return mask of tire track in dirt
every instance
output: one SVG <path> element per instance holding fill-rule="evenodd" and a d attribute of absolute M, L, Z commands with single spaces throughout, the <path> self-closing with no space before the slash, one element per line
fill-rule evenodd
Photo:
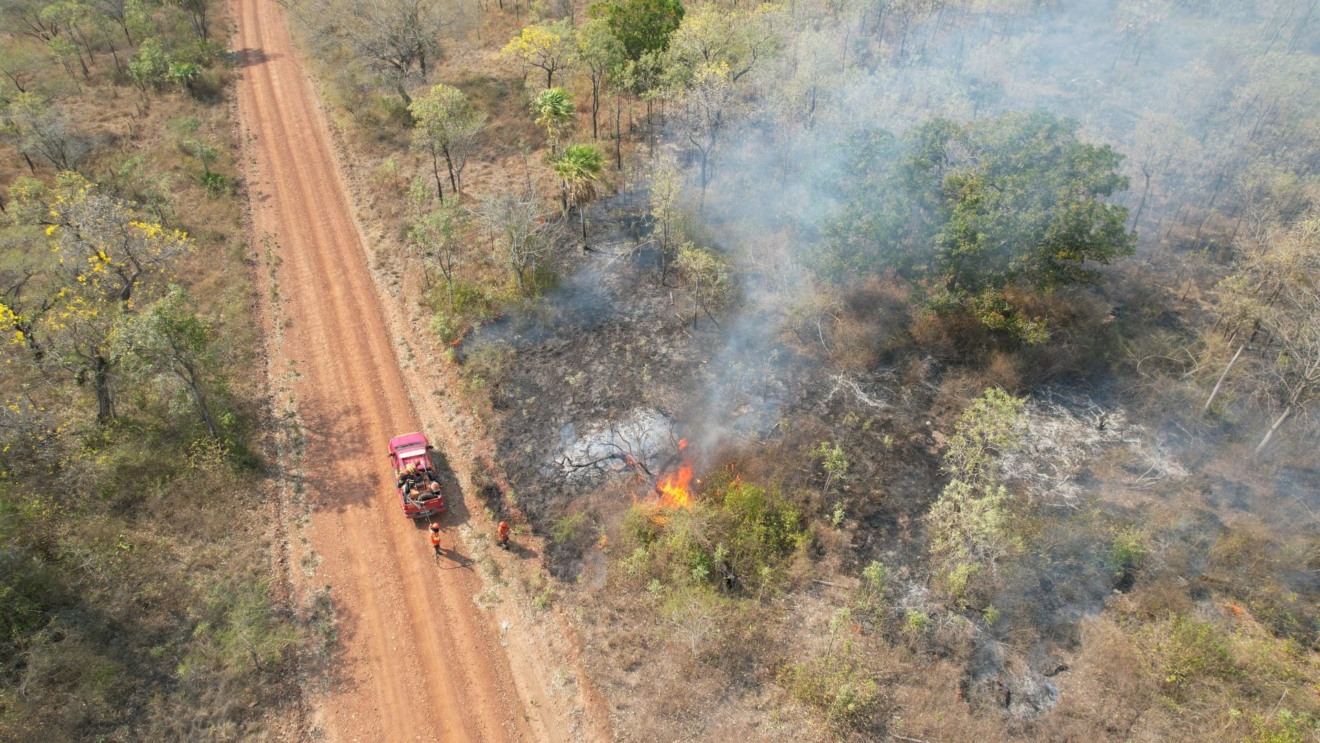
<path fill-rule="evenodd" d="M 299 64 L 281 13 L 272 0 L 235 0 L 239 57 L 244 73 L 237 90 L 254 235 L 272 235 L 281 265 L 275 270 L 280 291 L 281 313 L 287 320 L 275 365 L 297 369 L 294 393 L 307 436 L 304 466 L 312 511 L 306 533 L 320 562 L 314 580 L 331 588 L 344 649 L 326 693 L 309 695 L 315 721 L 330 740 L 533 740 L 571 738 L 524 713 L 544 700 L 523 700 L 491 620 L 470 601 L 481 583 L 470 570 L 436 568 L 423 533 L 401 516 L 391 491 L 384 447 L 389 435 L 419 428 L 366 264 L 366 256 L 330 146 L 329 132 Z"/>

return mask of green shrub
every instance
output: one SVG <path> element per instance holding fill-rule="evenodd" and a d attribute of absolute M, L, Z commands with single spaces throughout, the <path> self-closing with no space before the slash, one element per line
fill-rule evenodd
<path fill-rule="evenodd" d="M 830 727 L 861 730 L 875 727 L 884 708 L 881 688 L 864 664 L 865 656 L 849 642 L 845 642 L 838 648 L 833 648 L 833 640 L 830 650 L 821 656 L 807 661 L 789 664 L 780 674 L 780 681 L 788 692 L 800 702 L 818 711 Z"/>
<path fill-rule="evenodd" d="M 587 519 L 584 513 L 577 513 L 558 518 L 551 526 L 550 531 L 552 539 L 559 544 L 571 544 L 576 542 L 580 536 L 582 527 Z"/>
<path fill-rule="evenodd" d="M 1148 551 L 1144 535 L 1135 527 L 1128 527 L 1118 532 L 1111 543 L 1108 554 L 1109 567 L 1117 585 L 1126 587 L 1130 584 L 1136 572 L 1144 561 Z"/>
<path fill-rule="evenodd" d="M 1285 708 L 1268 716 L 1253 715 L 1251 722 L 1252 733 L 1247 743 L 1306 743 L 1320 739 L 1320 719 L 1311 715 L 1295 713 Z"/>
<path fill-rule="evenodd" d="M 1239 675 L 1239 670 L 1232 661 L 1228 640 L 1216 626 L 1207 622 L 1180 615 L 1149 629 L 1156 639 L 1153 654 L 1161 685 L 1165 692 L 1176 698 L 1182 697 L 1190 686 L 1199 681 L 1209 679 L 1230 679 Z"/>
<path fill-rule="evenodd" d="M 663 510 L 651 504 L 637 504 L 624 519 L 624 538 L 634 548 L 627 562 L 629 572 L 643 582 L 656 578 L 675 587 L 696 584 L 720 587 L 724 591 L 762 591 L 773 586 L 784 563 L 806 546 L 808 534 L 797 508 L 785 500 L 779 492 L 735 479 L 721 478 L 718 474 L 687 510 Z"/>
<path fill-rule="evenodd" d="M 929 624 L 930 620 L 929 615 L 925 612 L 913 609 L 906 611 L 903 630 L 907 633 L 915 636 L 924 633 Z"/>

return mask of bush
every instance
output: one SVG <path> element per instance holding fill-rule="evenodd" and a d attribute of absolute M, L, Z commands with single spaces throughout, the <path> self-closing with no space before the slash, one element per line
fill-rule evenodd
<path fill-rule="evenodd" d="M 793 697 L 804 704 L 819 711 L 827 723 L 832 726 L 867 730 L 876 724 L 879 713 L 884 707 L 879 685 L 870 677 L 862 663 L 862 657 L 846 642 L 842 651 L 809 661 L 789 665 L 782 674 L 781 682 Z"/>
<path fill-rule="evenodd" d="M 1207 622 L 1180 615 L 1150 629 L 1155 638 L 1153 657 L 1163 691 L 1176 699 L 1183 699 L 1194 684 L 1211 679 L 1230 679 L 1239 675 L 1239 671 L 1232 661 L 1229 642 L 1216 626 Z"/>
<path fill-rule="evenodd" d="M 472 328 L 496 316 L 500 298 L 491 288 L 472 283 L 456 280 L 450 288 L 442 283 L 433 288 L 426 299 L 434 314 L 431 321 L 431 330 L 446 344 L 454 344 L 462 340 Z"/>
<path fill-rule="evenodd" d="M 804 548 L 809 534 L 796 507 L 786 501 L 778 491 L 719 476 L 700 493 L 689 510 L 663 510 L 652 504 L 636 504 L 625 517 L 625 539 L 633 548 L 626 564 L 629 572 L 643 583 L 656 578 L 672 586 L 705 585 L 732 592 L 756 590 L 757 594 L 774 586 L 785 562 Z"/>
<path fill-rule="evenodd" d="M 1115 586 L 1123 590 L 1131 587 L 1136 572 L 1144 561 L 1148 551 L 1143 534 L 1136 527 L 1128 527 L 1118 532 L 1111 543 L 1108 555 L 1108 564 L 1115 581 Z"/>
<path fill-rule="evenodd" d="M 850 639 L 842 640 L 841 636 L 852 624 L 851 611 L 839 608 L 831 619 L 829 641 L 824 653 L 807 661 L 789 664 L 780 675 L 781 682 L 795 699 L 819 711 L 830 727 L 860 730 L 874 729 L 878 724 L 884 706 L 880 687 L 865 664 L 869 659 Z"/>

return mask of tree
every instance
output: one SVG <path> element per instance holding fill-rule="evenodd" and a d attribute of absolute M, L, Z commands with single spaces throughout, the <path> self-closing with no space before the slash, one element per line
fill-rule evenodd
<path fill-rule="evenodd" d="M 950 480 L 928 514 L 931 556 L 943 584 L 954 598 L 961 598 L 968 586 L 969 579 L 987 566 L 994 572 L 998 561 L 1017 547 L 1007 527 L 1009 494 L 1002 482 L 1000 457 L 1019 446 L 1026 429 L 1025 401 L 1011 396 L 997 388 L 989 388 L 962 413 L 943 458 L 943 470 L 950 476 Z"/>
<path fill-rule="evenodd" d="M 64 173 L 58 180 L 49 209 L 50 224 L 46 227 L 53 262 L 48 290 L 54 301 L 32 329 L 41 338 L 47 363 L 70 374 L 80 383 L 90 382 L 97 399 L 97 422 L 106 423 L 115 418 L 114 375 L 120 361 L 111 342 L 117 326 L 134 312 L 134 306 L 150 298 L 168 282 L 174 261 L 190 247 L 190 239 L 182 232 L 167 230 L 158 224 L 138 220 L 129 204 L 106 194 L 79 176 Z"/>
<path fill-rule="evenodd" d="M 466 220 L 466 213 L 456 199 L 441 205 L 439 209 L 424 214 L 409 230 L 408 239 L 417 249 L 426 265 L 433 261 L 439 268 L 445 280 L 448 303 L 452 309 L 454 273 L 458 250 L 462 242 Z"/>
<path fill-rule="evenodd" d="M 112 344 L 115 356 L 121 360 L 126 370 L 152 380 L 166 382 L 161 388 L 167 388 L 171 380 L 182 385 L 208 432 L 213 438 L 220 435 L 208 393 L 208 378 L 213 376 L 214 359 L 210 343 L 210 327 L 195 314 L 191 299 L 181 287 L 173 286 L 166 295 L 139 314 L 127 318 L 116 326 Z"/>
<path fill-rule="evenodd" d="M 412 102 L 407 90 L 409 82 L 419 78 L 425 82 L 433 62 L 441 55 L 440 37 L 453 25 L 451 4 L 427 0 L 305 0 L 307 4 L 300 14 L 310 25 L 318 43 L 328 47 L 342 46 L 351 59 L 362 60 L 385 82 L 393 87 L 406 107 Z"/>
<path fill-rule="evenodd" d="M 461 91 L 453 87 L 441 84 L 435 86 L 424 96 L 412 102 L 410 109 L 415 122 L 414 146 L 429 155 L 438 198 L 443 201 L 443 189 L 438 165 L 440 156 L 444 157 L 452 190 L 456 193 L 461 190 L 461 175 L 477 135 L 484 126 L 486 116 L 474 108 Z"/>
<path fill-rule="evenodd" d="M 636 62 L 649 53 L 660 53 L 667 49 L 672 35 L 682 22 L 685 12 L 683 4 L 678 0 L 608 0 L 591 5 L 588 14 L 593 18 L 604 18 L 609 28 L 622 45 L 627 59 Z"/>
<path fill-rule="evenodd" d="M 589 203 L 597 197 L 596 184 L 604 168 L 604 156 L 600 149 L 593 145 L 583 144 L 569 145 L 551 161 L 552 168 L 563 184 L 565 209 L 576 208 L 579 212 L 583 242 L 587 241 L 587 211 Z"/>
<path fill-rule="evenodd" d="M 651 174 L 649 191 L 650 215 L 657 235 L 658 247 L 661 260 L 661 284 L 667 280 L 668 268 L 674 254 L 679 234 L 679 203 L 682 187 L 682 175 L 675 160 L 669 156 L 662 156 L 656 161 Z"/>
<path fill-rule="evenodd" d="M 156 38 L 148 38 L 142 42 L 135 57 L 128 65 L 130 74 L 141 89 L 145 92 L 148 86 L 158 90 L 164 85 L 167 80 L 172 60 L 168 53 Z"/>
<path fill-rule="evenodd" d="M 525 288 L 526 276 L 529 270 L 534 269 L 536 260 L 548 247 L 549 241 L 544 238 L 552 225 L 544 216 L 540 197 L 532 187 L 520 190 L 505 189 L 486 195 L 481 199 L 478 212 L 487 229 L 496 235 L 502 244 L 507 263 L 520 289 Z"/>
<path fill-rule="evenodd" d="M 1263 345 L 1261 356 L 1256 362 L 1259 372 L 1248 384 L 1257 385 L 1275 405 L 1277 415 L 1255 449 L 1256 453 L 1262 452 L 1285 422 L 1301 413 L 1320 396 L 1320 287 L 1315 280 L 1320 274 L 1320 216 L 1312 212 L 1290 225 L 1271 225 L 1257 239 L 1245 241 L 1233 274 L 1218 286 L 1221 312 L 1234 340 L 1243 334 L 1243 328 L 1250 328 L 1251 337 L 1242 340 Z"/>
<path fill-rule="evenodd" d="M 541 92 L 533 101 L 532 109 L 536 116 L 535 123 L 545 130 L 552 155 L 557 149 L 559 138 L 572 128 L 575 108 L 572 96 L 563 88 L 551 88 Z"/>
<path fill-rule="evenodd" d="M 681 24 L 669 41 L 667 70 L 677 84 L 685 84 L 703 69 L 722 68 L 729 82 L 737 82 L 778 50 L 780 39 L 775 27 L 777 9 L 773 5 L 764 4 L 751 11 L 727 10 L 715 5 L 702 6 L 697 12 L 684 16 Z"/>
<path fill-rule="evenodd" d="M 847 169 L 839 176 L 844 205 L 825 229 L 826 243 L 816 257 L 827 276 L 892 269 L 926 287 L 937 309 L 973 313 L 987 326 L 1029 343 L 1044 339 L 1039 321 L 1020 317 L 1008 290 L 1043 293 L 1065 286 L 1097 282 L 1100 274 L 1091 267 L 1132 253 L 1136 236 L 1125 228 L 1128 210 L 1105 200 L 1128 184 L 1118 170 L 1122 157 L 1107 146 L 1095 146 L 1078 140 L 1076 123 L 1037 111 L 961 124 L 943 119 L 930 120 L 899 141 L 885 131 L 865 131 L 850 142 Z"/>
<path fill-rule="evenodd" d="M 1139 233 L 1142 219 L 1148 205 L 1152 190 L 1152 184 L 1155 179 L 1165 177 L 1178 160 L 1194 160 L 1195 140 L 1176 118 L 1168 114 L 1147 112 L 1137 124 L 1133 134 L 1134 145 L 1132 155 L 1134 164 L 1142 179 L 1141 194 L 1138 205 L 1132 218 L 1132 230 Z"/>
<path fill-rule="evenodd" d="M 537 23 L 528 25 L 501 50 L 501 56 L 519 61 L 529 68 L 538 68 L 546 73 L 546 89 L 553 87 L 553 75 L 568 66 L 575 51 L 574 31 L 572 25 L 567 21 L 555 21 L 546 23 Z"/>
<path fill-rule="evenodd" d="M 687 88 L 682 92 L 680 118 L 682 130 L 689 144 L 696 149 L 699 161 L 699 179 L 700 193 L 698 209 L 704 212 L 706 190 L 715 175 L 714 165 L 718 149 L 723 143 L 723 134 L 739 110 L 727 64 L 720 63 L 700 67 L 694 74 Z"/>
<path fill-rule="evenodd" d="M 599 139 L 598 121 L 602 91 L 607 79 L 620 68 L 625 58 L 625 49 L 604 18 L 591 17 L 577 31 L 577 58 L 587 68 L 592 88 L 591 114 L 592 118 L 592 135 L 594 139 Z"/>
<path fill-rule="evenodd" d="M 8 338 L 0 338 L 0 344 L 7 343 L 26 346 L 33 360 L 40 363 L 46 353 L 33 330 L 44 314 L 54 306 L 57 300 L 53 293 L 46 290 L 48 254 L 44 251 L 29 250 L 29 245 L 40 241 L 31 225 L 17 225 L 0 231 L 0 328 L 7 332 Z"/>
<path fill-rule="evenodd" d="M 934 236 L 940 269 L 949 291 L 973 293 L 1021 280 L 1039 290 L 1097 281 L 1098 275 L 1085 263 L 1105 263 L 1134 251 L 1135 237 L 1125 229 L 1127 209 L 1102 200 L 1128 186 L 1128 180 L 1116 171 L 1123 157 L 1107 146 L 1098 147 L 1078 141 L 1076 124 L 1040 111 L 958 126 L 936 120 L 917 135 L 921 146 L 911 163 L 919 193 L 935 193 L 939 201 L 935 208 L 940 226 Z"/>
<path fill-rule="evenodd" d="M 58 170 L 76 170 L 91 148 L 87 138 L 75 130 L 69 118 L 57 107 L 36 92 L 24 92 L 14 96 L 5 109 L 2 131 L 24 158 L 31 172 L 35 173 L 35 159 L 44 160 Z"/>
<path fill-rule="evenodd" d="M 187 16 L 197 39 L 204 41 L 209 40 L 209 23 L 208 12 L 210 0 L 177 0 L 177 5 Z"/>
<path fill-rule="evenodd" d="M 52 239 L 52 249 L 57 255 L 57 269 L 68 281 L 90 287 L 96 294 L 127 304 L 133 302 L 142 282 L 169 276 L 175 260 L 191 248 L 191 240 L 185 233 L 137 219 L 130 204 L 108 194 L 80 176 L 66 173 L 59 178 L 49 216 L 53 223 L 46 228 Z M 165 284 L 158 282 L 152 288 L 163 288 Z"/>
<path fill-rule="evenodd" d="M 727 264 L 723 258 L 712 251 L 688 242 L 680 246 L 675 264 L 677 271 L 688 285 L 694 300 L 694 308 L 692 322 L 695 328 L 700 314 L 704 312 L 714 323 L 713 311 L 729 301 L 732 287 Z"/>

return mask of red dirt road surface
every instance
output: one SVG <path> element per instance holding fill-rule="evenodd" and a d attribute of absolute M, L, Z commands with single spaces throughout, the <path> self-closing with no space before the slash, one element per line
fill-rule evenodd
<path fill-rule="evenodd" d="M 445 547 L 457 550 L 439 562 L 431 555 L 425 531 L 402 516 L 387 461 L 387 441 L 393 435 L 422 429 L 387 331 L 388 322 L 367 266 L 367 256 L 331 146 L 330 130 L 302 68 L 284 18 L 274 0 L 234 0 L 238 26 L 236 46 L 243 76 L 236 89 L 255 243 L 274 258 L 263 292 L 272 356 L 268 368 L 288 376 L 305 440 L 302 467 L 308 518 L 291 539 L 307 538 L 290 570 L 306 589 L 328 585 L 335 608 L 338 645 L 328 663 L 329 677 L 306 682 L 307 719 L 296 735 L 343 741 L 571 740 L 581 735 L 554 713 L 546 691 L 545 659 L 529 659 L 535 641 L 505 637 L 496 620 L 473 604 L 482 582 L 471 565 L 464 567 L 454 525 L 467 514 L 461 506 L 446 518 Z"/>

